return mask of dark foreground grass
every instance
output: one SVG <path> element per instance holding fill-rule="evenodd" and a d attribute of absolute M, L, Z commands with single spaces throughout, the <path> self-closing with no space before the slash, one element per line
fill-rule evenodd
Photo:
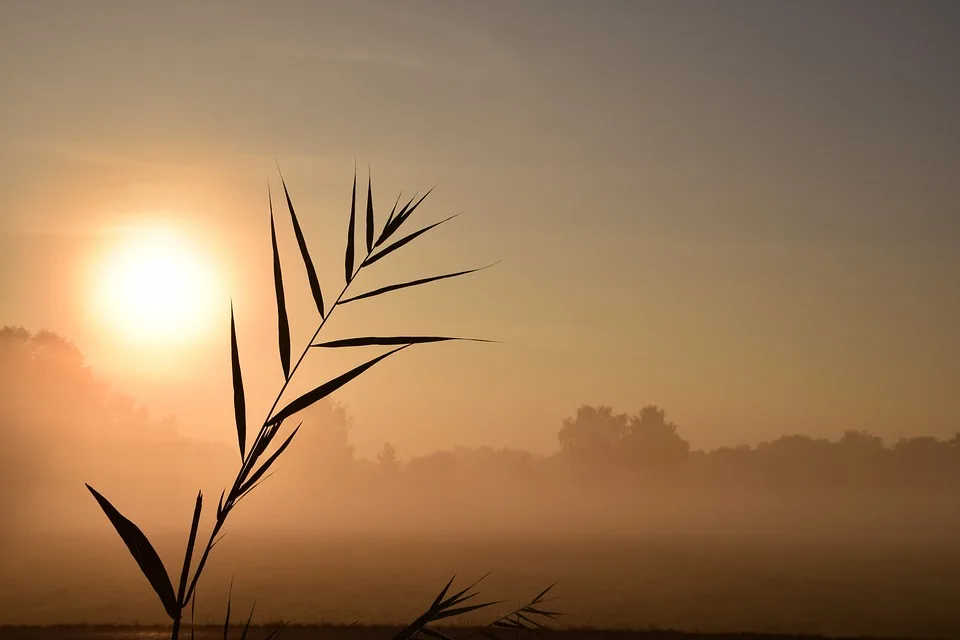
<path fill-rule="evenodd" d="M 793 635 L 753 633 L 699 633 L 657 629 L 615 630 L 584 627 L 545 631 L 543 637 L 547 640 L 659 640 L 680 639 L 703 640 L 801 640 L 805 639 L 830 640 L 896 640 L 879 636 L 826 636 L 797 634 Z M 169 637 L 169 627 L 152 626 L 60 625 L 54 626 L 0 626 L 0 638 L 14 640 L 159 640 Z M 289 624 L 284 627 L 283 640 L 390 640 L 402 630 L 402 626 L 370 625 L 305 625 Z M 221 640 L 224 630 L 222 626 L 197 626 L 193 634 L 197 640 Z M 449 636 L 456 639 L 468 637 L 476 628 L 464 626 L 438 627 Z M 262 638 L 279 625 L 251 625 L 249 638 Z M 230 629 L 230 638 L 240 638 L 242 626 Z M 513 640 L 514 634 L 507 631 L 501 634 L 503 640 Z"/>

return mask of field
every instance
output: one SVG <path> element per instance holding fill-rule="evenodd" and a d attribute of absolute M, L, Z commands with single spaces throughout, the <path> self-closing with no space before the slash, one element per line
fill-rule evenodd
<path fill-rule="evenodd" d="M 0 628 L 0 637 L 11 640 L 163 640 L 169 637 L 169 629 L 146 627 L 92 627 L 71 626 L 67 627 L 52 627 Z M 603 630 L 582 628 L 548 632 L 543 637 L 555 640 L 778 640 L 811 638 L 811 636 L 783 635 L 779 636 L 744 634 L 687 634 L 682 632 L 663 630 Z M 326 625 L 322 626 L 294 626 L 286 629 L 282 637 L 288 640 L 389 640 L 402 628 L 397 626 L 357 626 L 350 628 Z M 197 627 L 195 637 L 200 640 L 221 640 L 223 632 L 223 627 Z M 252 638 L 257 639 L 266 636 L 270 629 L 251 629 Z M 230 632 L 230 638 L 238 638 L 242 632 L 242 628 L 233 628 Z M 460 635 L 465 636 L 468 632 L 462 630 Z M 507 634 L 503 640 L 513 637 Z"/>
<path fill-rule="evenodd" d="M 949 544 L 817 540 L 811 537 L 786 541 L 783 536 L 713 536 L 579 537 L 443 538 L 322 535 L 260 540 L 238 534 L 220 547 L 198 592 L 197 622 L 211 624 L 222 621 L 229 580 L 234 579 L 233 620 L 245 617 L 256 598 L 256 623 L 284 619 L 303 624 L 352 622 L 362 616 L 364 624 L 397 624 L 413 619 L 454 572 L 464 583 L 492 570 L 484 584 L 483 595 L 506 600 L 502 610 L 557 580 L 555 608 L 568 613 L 561 626 L 613 629 L 672 629 L 715 633 L 748 632 L 887 637 L 960 637 L 960 547 Z M 35 539 L 3 559 L 0 593 L 0 624 L 162 624 L 162 612 L 119 541 L 106 536 L 101 539 Z M 91 638 L 90 631 L 60 630 L 25 632 L 30 638 Z M 336 631 L 300 630 L 296 637 L 331 637 Z M 160 553 L 174 552 L 183 542 L 170 539 Z M 487 615 L 462 620 L 463 625 L 485 622 Z"/>

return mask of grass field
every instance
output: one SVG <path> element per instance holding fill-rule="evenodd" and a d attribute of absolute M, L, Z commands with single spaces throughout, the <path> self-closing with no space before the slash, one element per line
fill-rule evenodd
<path fill-rule="evenodd" d="M 222 622 L 229 580 L 234 579 L 233 619 L 245 616 L 256 598 L 256 622 L 293 619 L 298 623 L 349 623 L 362 616 L 365 624 L 399 624 L 415 618 L 454 572 L 464 583 L 492 570 L 483 584 L 483 596 L 504 600 L 503 610 L 557 580 L 555 607 L 569 614 L 561 624 L 609 629 L 666 628 L 688 631 L 790 633 L 887 637 L 960 637 L 960 549 L 953 545 L 786 540 L 782 537 L 746 537 L 546 538 L 382 538 L 336 535 L 261 540 L 238 533 L 225 539 L 198 591 L 197 623 Z M 162 611 L 120 542 L 105 535 L 102 539 L 34 539 L 31 545 L 4 556 L 0 592 L 0 624 L 162 624 Z M 174 552 L 183 542 L 178 539 L 161 542 L 161 554 Z M 462 624 L 483 623 L 488 616 L 477 615 Z"/>
<path fill-rule="evenodd" d="M 170 636 L 167 628 L 145 627 L 111 627 L 63 626 L 59 627 L 0 627 L 0 637 L 16 640 L 164 640 Z M 798 635 L 712 634 L 695 634 L 666 630 L 605 630 L 585 628 L 545 632 L 544 637 L 554 640 L 681 640 L 686 638 L 700 640 L 802 639 L 812 637 Z M 287 627 L 281 636 L 286 640 L 389 640 L 402 628 L 397 626 L 358 625 L 351 628 L 331 625 L 304 625 Z M 196 628 L 195 637 L 199 640 L 221 640 L 223 632 L 222 625 Z M 251 627 L 250 636 L 254 640 L 264 637 L 273 627 L 255 628 Z M 469 633 L 469 629 L 448 629 L 452 637 L 464 637 Z M 230 638 L 239 638 L 242 630 L 238 627 L 230 629 Z M 512 640 L 513 636 L 507 633 L 503 640 Z M 882 640 L 878 637 L 871 640 Z"/>

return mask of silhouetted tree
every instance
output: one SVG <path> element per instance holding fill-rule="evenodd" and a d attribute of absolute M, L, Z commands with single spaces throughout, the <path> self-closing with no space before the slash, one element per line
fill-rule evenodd
<path fill-rule="evenodd" d="M 678 435 L 676 425 L 666 421 L 664 410 L 654 405 L 648 405 L 637 415 L 631 417 L 626 433 L 619 444 L 628 465 L 634 469 L 659 469 L 676 467 L 687 459 L 691 445 Z"/>
<path fill-rule="evenodd" d="M 399 471 L 400 465 L 396 455 L 396 447 L 392 444 L 388 442 L 384 444 L 382 451 L 377 455 L 379 468 L 382 473 L 393 475 Z"/>

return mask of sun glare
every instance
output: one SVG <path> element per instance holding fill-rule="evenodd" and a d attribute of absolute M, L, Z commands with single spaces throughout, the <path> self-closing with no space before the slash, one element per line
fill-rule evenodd
<path fill-rule="evenodd" d="M 184 236 L 168 228 L 144 227 L 125 230 L 111 247 L 107 249 L 95 276 L 94 304 L 102 327 L 129 341 L 164 345 L 188 343 L 197 340 L 210 329 L 215 309 L 220 301 L 213 267 Z"/>

